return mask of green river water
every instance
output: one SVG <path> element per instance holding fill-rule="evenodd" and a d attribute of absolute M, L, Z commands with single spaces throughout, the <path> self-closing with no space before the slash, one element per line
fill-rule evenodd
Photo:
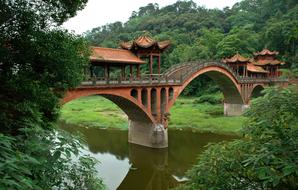
<path fill-rule="evenodd" d="M 109 190 L 166 190 L 174 187 L 186 180 L 185 173 L 188 170 L 196 163 L 197 156 L 205 150 L 208 143 L 217 142 L 236 138 L 232 136 L 196 132 L 190 129 L 181 130 L 175 129 L 169 129 L 169 147 L 164 149 L 156 149 L 148 148 L 128 143 L 128 131 L 123 130 L 90 128 L 60 124 L 60 128 L 73 133 L 79 132 L 83 135 L 86 141 L 86 147 L 84 153 L 89 154 L 97 159 L 101 162 L 96 168 L 100 177 L 101 177 Z"/>

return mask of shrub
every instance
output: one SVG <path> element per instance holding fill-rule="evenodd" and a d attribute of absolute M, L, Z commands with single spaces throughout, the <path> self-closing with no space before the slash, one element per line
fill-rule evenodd
<path fill-rule="evenodd" d="M 222 95 L 218 94 L 210 94 L 206 95 L 203 95 L 198 98 L 198 99 L 193 102 L 195 103 L 203 103 L 218 104 L 222 103 L 223 99 Z"/>
<path fill-rule="evenodd" d="M 298 189 L 298 164 L 297 160 L 298 156 L 298 94 L 297 89 L 291 88 L 286 89 L 274 88 L 265 89 L 265 96 L 254 100 L 250 108 L 246 114 L 248 120 L 244 130 L 245 138 L 228 143 L 224 143 L 209 145 L 208 149 L 199 157 L 198 164 L 193 167 L 188 173 L 190 181 L 178 189 L 207 189 L 222 190 L 239 189 L 243 190 L 258 189 L 275 189 L 279 190 Z"/>

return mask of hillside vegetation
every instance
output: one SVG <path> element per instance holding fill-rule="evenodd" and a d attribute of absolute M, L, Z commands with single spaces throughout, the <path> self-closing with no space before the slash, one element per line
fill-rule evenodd
<path fill-rule="evenodd" d="M 85 37 L 92 45 L 117 48 L 122 41 L 129 41 L 136 38 L 141 35 L 146 34 L 151 36 L 158 40 L 169 40 L 173 43 L 171 47 L 163 56 L 162 71 L 171 66 L 178 63 L 197 60 L 218 60 L 232 55 L 238 52 L 246 56 L 252 56 L 253 52 L 259 51 L 266 47 L 272 50 L 276 50 L 280 52 L 279 59 L 288 62 L 287 67 L 292 75 L 298 75 L 297 53 L 298 35 L 298 8 L 296 0 L 243 0 L 232 7 L 221 10 L 215 9 L 208 9 L 199 6 L 192 1 L 177 1 L 176 3 L 160 8 L 158 4 L 149 4 L 132 13 L 130 18 L 126 23 L 116 22 L 95 28 L 85 33 Z M 196 80 L 184 91 L 184 95 L 189 95 L 193 96 L 211 93 L 219 90 L 210 79 L 202 75 L 200 80 Z"/>
<path fill-rule="evenodd" d="M 192 1 L 178 1 L 171 5 L 161 8 L 156 4 L 149 4 L 132 13 L 131 17 L 126 23 L 116 22 L 95 28 L 85 33 L 86 39 L 93 45 L 111 47 L 118 47 L 121 41 L 129 41 L 137 37 L 142 34 L 146 33 L 158 40 L 171 40 L 172 46 L 163 57 L 164 59 L 163 69 L 180 62 L 202 59 L 220 59 L 227 56 L 230 56 L 238 52 L 249 57 L 254 52 L 266 47 L 280 52 L 280 58 L 287 62 L 291 63 L 291 68 L 297 68 L 298 66 L 296 61 L 298 56 L 296 51 L 298 39 L 298 8 L 296 0 L 244 0 L 239 3 L 237 3 L 231 8 L 224 8 L 223 10 L 213 9 L 208 9 L 199 6 Z"/>

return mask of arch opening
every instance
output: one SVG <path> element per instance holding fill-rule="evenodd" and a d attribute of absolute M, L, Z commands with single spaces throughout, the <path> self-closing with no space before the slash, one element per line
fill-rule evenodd
<path fill-rule="evenodd" d="M 172 100 L 174 95 L 174 90 L 171 86 L 169 89 L 169 99 Z"/>
<path fill-rule="evenodd" d="M 138 91 L 136 89 L 132 89 L 130 94 L 132 94 L 130 95 L 136 99 L 138 99 Z"/>
<path fill-rule="evenodd" d="M 111 94 L 106 93 L 101 91 L 96 91 L 82 90 L 78 89 L 80 90 L 75 90 L 67 92 L 67 93 L 63 99 L 62 104 L 64 104 L 79 98 L 83 97 L 92 96 L 97 96 L 95 95 L 101 96 L 109 100 L 118 106 L 127 116 L 129 120 L 138 121 L 143 122 L 154 123 L 154 118 L 144 109 L 140 106 L 135 98 L 130 96 L 119 95 L 119 93 Z"/>
<path fill-rule="evenodd" d="M 240 85 L 239 85 L 237 80 L 232 73 L 231 73 L 224 68 L 222 68 L 217 66 L 211 67 L 205 67 L 201 69 L 200 69 L 195 73 L 190 76 L 185 80 L 183 85 L 175 90 L 177 90 L 174 95 L 173 101 L 170 102 L 170 104 L 167 109 L 169 110 L 173 105 L 179 96 L 183 91 L 192 81 L 196 79 L 200 76 L 205 75 L 212 79 L 218 86 L 224 97 L 222 102 L 224 105 L 224 115 L 241 115 L 246 108 L 247 106 L 245 105 L 243 97 L 242 97 Z M 201 89 L 196 89 L 199 90 Z"/>
<path fill-rule="evenodd" d="M 157 113 L 157 90 L 154 88 L 152 88 L 151 91 L 151 113 L 152 115 L 156 115 Z"/>
<path fill-rule="evenodd" d="M 146 108 L 148 105 L 148 93 L 147 89 L 142 89 L 141 92 L 141 97 L 142 103 Z"/>
<path fill-rule="evenodd" d="M 262 92 L 264 89 L 264 87 L 262 85 L 258 85 L 254 87 L 251 93 L 250 99 L 258 98 L 259 97 L 263 95 Z"/>
<path fill-rule="evenodd" d="M 200 70 L 197 73 L 188 78 L 181 88 L 178 97 L 182 92 L 191 82 L 195 80 L 199 77 L 203 75 L 205 75 L 209 78 L 213 80 L 218 86 L 224 97 L 224 103 L 235 104 L 244 104 L 243 98 L 242 97 L 236 80 L 233 76 L 233 75 L 226 71 L 227 70 L 216 68 L 208 68 Z M 199 90 L 201 89 L 196 89 Z"/>
<path fill-rule="evenodd" d="M 224 98 L 224 103 L 235 104 L 244 104 L 243 99 L 240 92 L 237 87 L 237 84 L 234 83 L 231 79 L 231 78 L 224 74 L 219 72 L 213 71 L 209 71 L 211 72 L 204 73 L 213 80 L 218 86 L 223 94 Z"/>

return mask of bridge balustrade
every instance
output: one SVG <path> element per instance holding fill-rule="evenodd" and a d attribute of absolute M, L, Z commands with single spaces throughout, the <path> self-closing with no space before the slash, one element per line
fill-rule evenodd
<path fill-rule="evenodd" d="M 154 84 L 177 85 L 181 85 L 190 77 L 201 69 L 212 66 L 215 66 L 223 68 L 231 73 L 239 83 L 251 83 L 264 82 L 268 83 L 273 82 L 277 83 L 278 82 L 288 82 L 287 78 L 260 77 L 246 77 L 239 75 L 231 68 L 226 64 L 221 63 L 212 61 L 208 62 L 204 62 L 200 61 L 201 62 L 189 62 L 175 65 L 166 70 L 163 74 L 151 74 L 141 75 L 138 77 L 111 77 L 107 78 L 101 77 L 93 77 L 86 80 L 81 83 L 82 86 L 112 86 L 135 85 L 150 85 Z"/>

